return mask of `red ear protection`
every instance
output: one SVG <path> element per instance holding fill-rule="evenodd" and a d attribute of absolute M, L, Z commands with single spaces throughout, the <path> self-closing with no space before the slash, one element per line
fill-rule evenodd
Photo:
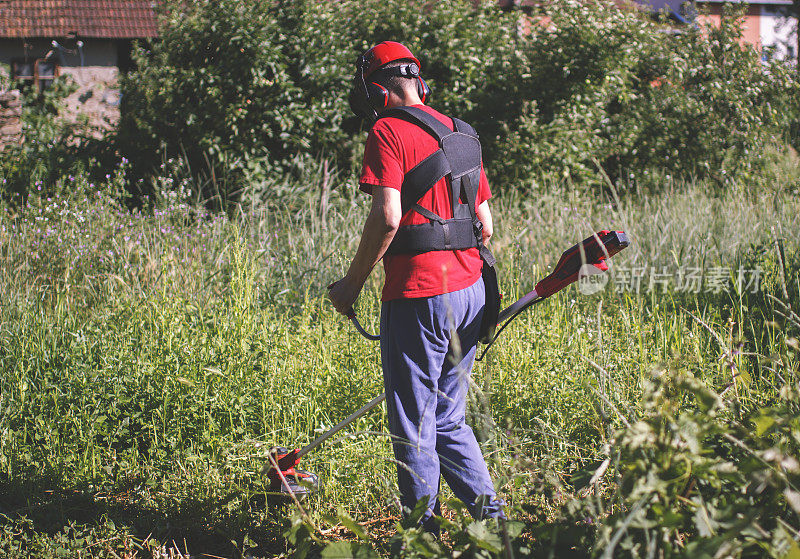
<path fill-rule="evenodd" d="M 417 91 L 420 98 L 423 103 L 427 103 L 427 101 L 431 93 L 430 88 L 423 78 L 417 75 Z"/>
<path fill-rule="evenodd" d="M 368 99 L 369 103 L 376 109 L 382 109 L 388 106 L 389 92 L 386 88 L 379 84 L 374 82 L 367 82 Z"/>

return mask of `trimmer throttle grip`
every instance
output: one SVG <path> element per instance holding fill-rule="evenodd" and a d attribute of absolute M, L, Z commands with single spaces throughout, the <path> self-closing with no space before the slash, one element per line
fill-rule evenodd
<path fill-rule="evenodd" d="M 545 298 L 557 292 L 578 279 L 578 275 L 582 266 L 588 263 L 601 271 L 608 271 L 608 266 L 604 260 L 614 255 L 629 245 L 629 240 L 625 232 L 603 230 L 568 249 L 563 253 L 553 272 L 537 284 L 535 289 L 540 298 Z"/>

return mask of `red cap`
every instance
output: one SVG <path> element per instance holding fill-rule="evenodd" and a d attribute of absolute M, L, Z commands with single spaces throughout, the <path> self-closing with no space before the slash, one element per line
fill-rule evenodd
<path fill-rule="evenodd" d="M 384 65 L 397 60 L 404 59 L 412 60 L 417 66 L 421 68 L 419 60 L 413 55 L 409 49 L 400 43 L 392 41 L 384 41 L 370 48 L 364 55 L 365 64 L 364 75 L 365 78 Z"/>

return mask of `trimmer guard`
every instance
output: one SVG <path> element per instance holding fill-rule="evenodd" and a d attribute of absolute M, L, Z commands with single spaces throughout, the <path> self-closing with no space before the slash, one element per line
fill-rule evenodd
<path fill-rule="evenodd" d="M 300 449 L 289 450 L 283 447 L 273 447 L 269 452 L 280 469 L 280 474 L 274 466 L 269 469 L 267 476 L 270 482 L 270 492 L 279 493 L 289 498 L 293 494 L 297 499 L 301 500 L 317 491 L 319 487 L 318 475 L 296 468 L 300 458 L 298 454 Z"/>

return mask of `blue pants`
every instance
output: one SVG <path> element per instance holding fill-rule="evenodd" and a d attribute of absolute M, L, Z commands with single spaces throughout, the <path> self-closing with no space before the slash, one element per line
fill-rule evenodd
<path fill-rule="evenodd" d="M 472 430 L 465 422 L 466 399 L 471 369 L 474 359 L 485 299 L 483 281 L 479 280 L 470 287 L 447 294 L 430 297 L 392 300 L 382 304 L 380 332 L 382 361 L 388 418 L 394 453 L 398 466 L 398 482 L 403 508 L 411 510 L 422 497 L 428 497 L 428 511 L 422 521 L 427 521 L 432 514 L 439 514 L 438 499 L 440 475 L 444 477 L 456 497 L 466 504 L 474 518 L 496 517 L 503 515 L 485 462 Z M 453 338 L 457 337 L 460 343 L 460 350 L 454 350 Z M 460 359 L 456 364 L 454 356 L 460 353 Z M 435 530 L 428 522 L 427 528 Z"/>

